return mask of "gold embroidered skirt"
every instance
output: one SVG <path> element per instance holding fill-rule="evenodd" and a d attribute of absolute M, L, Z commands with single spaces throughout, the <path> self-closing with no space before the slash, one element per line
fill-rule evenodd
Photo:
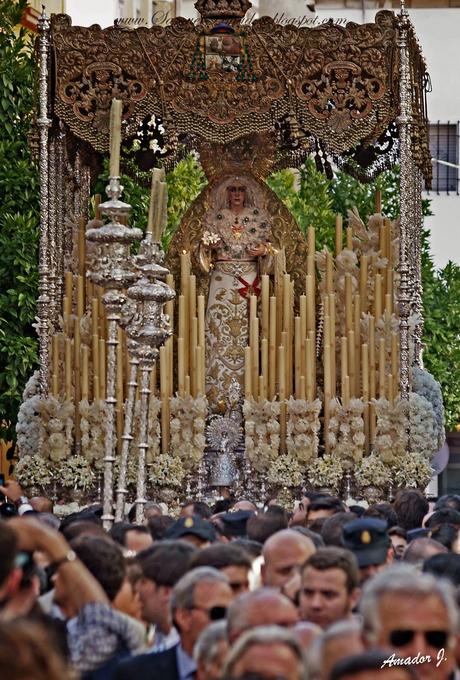
<path fill-rule="evenodd" d="M 248 296 L 251 292 L 251 286 L 257 278 L 257 262 L 220 261 L 215 264 L 211 274 L 206 315 L 206 390 L 211 411 L 219 411 L 219 404 L 227 403 L 228 390 L 234 377 L 238 380 L 243 390 L 244 378 L 244 350 L 248 343 L 249 326 L 248 319 Z"/>

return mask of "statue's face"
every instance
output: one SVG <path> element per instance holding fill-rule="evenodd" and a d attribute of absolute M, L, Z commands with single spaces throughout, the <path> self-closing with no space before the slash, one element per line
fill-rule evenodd
<path fill-rule="evenodd" d="M 230 185 L 227 189 L 228 200 L 230 209 L 240 208 L 244 206 L 246 195 L 246 186 L 237 183 Z"/>

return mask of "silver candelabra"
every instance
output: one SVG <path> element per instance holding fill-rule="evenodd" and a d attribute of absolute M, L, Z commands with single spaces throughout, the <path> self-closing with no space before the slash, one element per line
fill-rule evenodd
<path fill-rule="evenodd" d="M 133 243 L 142 239 L 143 235 L 141 230 L 123 225 L 119 219 L 130 214 L 131 206 L 119 200 L 123 188 L 118 177 L 110 177 L 107 192 L 109 200 L 100 205 L 101 213 L 109 217 L 110 221 L 101 227 L 88 229 L 86 233 L 87 241 L 95 243 L 96 251 L 97 269 L 88 272 L 88 278 L 94 283 L 106 289 L 102 299 L 107 312 L 108 329 L 107 352 L 107 391 L 106 398 L 108 417 L 105 445 L 103 497 L 103 527 L 109 529 L 113 522 L 113 474 L 116 433 L 114 420 L 115 414 L 115 387 L 117 354 L 116 349 L 118 344 L 117 329 L 126 296 L 122 291 L 133 283 L 138 275 L 133 268 L 130 250 Z"/>

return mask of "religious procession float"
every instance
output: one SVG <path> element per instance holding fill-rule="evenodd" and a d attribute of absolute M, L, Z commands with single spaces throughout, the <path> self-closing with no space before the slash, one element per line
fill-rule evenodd
<path fill-rule="evenodd" d="M 38 129 L 41 203 L 38 321 L 40 368 L 27 384 L 18 422 L 19 459 L 15 474 L 26 487 L 87 502 L 101 498 L 105 527 L 122 518 L 128 503 L 136 502 L 137 520 L 142 520 L 146 497 L 171 503 L 191 493 L 199 498 L 224 488 L 261 500 L 269 494 L 288 500 L 303 486 L 369 498 L 387 497 L 399 487 L 425 487 L 432 475 L 430 461 L 443 443 L 443 408 L 439 385 L 422 367 L 421 262 L 421 183 L 430 184 L 431 170 L 425 103 L 426 66 L 407 12 L 379 11 L 373 24 L 337 26 L 333 21 L 311 28 L 282 25 L 267 17 L 245 23 L 250 0 L 197 0 L 198 22 L 176 18 L 167 27 L 77 27 L 64 14 L 41 18 L 38 50 L 40 63 Z M 314 224 L 304 232 L 265 180 L 275 170 L 300 167 L 310 155 L 323 173 L 337 167 L 366 183 L 397 163 L 400 167 L 400 220 L 386 219 L 377 193 L 374 214 L 364 222 L 356 210 L 336 217 L 335 248 L 318 250 Z M 161 241 L 168 210 L 166 174 L 193 149 L 207 177 L 207 184 L 185 213 L 165 252 Z M 120 176 L 128 148 L 151 170 L 151 196 L 146 233 L 130 224 L 132 207 L 124 201 Z M 110 156 L 106 197 L 95 195 L 94 186 L 106 156 Z"/>

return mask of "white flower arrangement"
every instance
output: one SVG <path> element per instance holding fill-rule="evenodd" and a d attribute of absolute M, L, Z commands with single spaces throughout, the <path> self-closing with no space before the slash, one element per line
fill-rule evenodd
<path fill-rule="evenodd" d="M 71 454 L 71 450 L 73 442 L 72 435 L 74 423 L 74 406 L 72 402 L 67 400 L 62 401 L 58 398 L 50 395 L 48 398 L 40 400 L 37 405 L 41 420 L 40 435 L 42 442 L 41 452 L 54 462 L 65 461 Z"/>
<path fill-rule="evenodd" d="M 317 399 L 313 401 L 309 401 L 291 398 L 287 402 L 287 421 L 286 444 L 287 452 L 292 458 L 301 463 L 305 464 L 316 458 L 318 454 L 320 422 L 319 416 L 321 408 L 321 401 Z"/>
<path fill-rule="evenodd" d="M 181 459 L 178 455 L 164 454 L 160 453 L 153 462 L 148 467 L 148 482 L 155 487 L 169 487 L 180 488 L 184 479 L 187 474 Z"/>
<path fill-rule="evenodd" d="M 355 468 L 354 475 L 356 481 L 361 490 L 369 486 L 375 486 L 383 489 L 391 483 L 392 477 L 390 467 L 384 463 L 380 457 L 374 453 L 372 453 L 361 460 Z"/>
<path fill-rule="evenodd" d="M 205 429 L 208 404 L 205 396 L 193 397 L 189 395 L 184 397 L 174 396 L 170 401 L 171 420 L 170 425 L 170 445 L 171 455 L 179 457 L 187 473 L 195 473 L 203 457 L 206 445 Z"/>
<path fill-rule="evenodd" d="M 424 322 L 423 318 L 419 313 L 412 311 L 409 316 L 408 320 L 409 332 L 412 337 L 418 329 L 423 326 Z M 411 360 L 413 360 L 413 343 L 411 343 L 410 350 L 411 356 Z"/>
<path fill-rule="evenodd" d="M 279 423 L 280 403 L 276 400 L 265 400 L 258 402 L 251 398 L 244 401 L 243 408 L 243 412 L 245 419 L 245 446 L 246 454 L 254 468 L 259 472 L 267 472 L 272 462 L 278 455 L 280 443 L 280 427 Z"/>
<path fill-rule="evenodd" d="M 81 344 L 87 346 L 89 351 L 92 341 L 92 319 L 90 311 L 86 311 L 84 315 L 80 318 L 79 322 L 80 332 L 80 336 Z"/>
<path fill-rule="evenodd" d="M 81 445 L 82 453 L 89 463 L 91 463 L 96 470 L 102 470 L 104 465 L 103 460 L 105 453 L 105 443 L 106 429 L 108 418 L 106 401 L 102 400 L 96 400 L 90 405 L 87 400 L 82 400 L 79 404 L 81 439 Z"/>
<path fill-rule="evenodd" d="M 429 461 L 438 450 L 438 429 L 433 409 L 431 403 L 424 397 L 412 391 L 409 398 L 410 424 L 410 451 L 415 451 L 425 456 Z"/>
<path fill-rule="evenodd" d="M 311 485 L 316 488 L 329 488 L 334 492 L 338 492 L 344 473 L 341 460 L 336 455 L 326 454 L 322 457 L 319 457 L 308 466 L 307 473 L 308 480 Z"/>
<path fill-rule="evenodd" d="M 218 244 L 220 240 L 220 236 L 211 232 L 206 230 L 202 235 L 201 239 L 204 245 L 209 246 L 216 245 Z"/>
<path fill-rule="evenodd" d="M 407 437 L 406 433 L 407 417 L 407 402 L 398 398 L 392 403 L 385 399 L 373 400 L 377 417 L 376 430 L 376 435 L 374 441 L 374 451 L 381 460 L 386 464 L 390 464 L 404 456 L 407 450 Z"/>
<path fill-rule="evenodd" d="M 363 222 L 356 207 L 348 211 L 348 226 L 353 228 L 353 240 L 354 250 L 369 255 L 377 255 L 379 243 L 379 230 L 380 226 L 383 222 L 382 217 L 378 215 L 373 215 L 369 217 L 367 227 Z"/>
<path fill-rule="evenodd" d="M 346 275 L 351 275 L 352 291 L 357 292 L 359 285 L 359 270 L 357 266 L 357 258 L 355 253 L 351 250 L 345 248 L 334 260 L 332 275 L 338 297 L 336 311 L 336 322 L 338 327 L 343 326 L 345 319 L 345 285 Z M 328 251 L 326 247 L 321 251 L 317 251 L 315 255 L 316 262 L 320 276 L 320 288 L 323 295 L 322 300 L 324 303 L 324 295 L 326 292 L 326 265 L 328 257 Z"/>
<path fill-rule="evenodd" d="M 44 492 L 49 491 L 56 477 L 56 466 L 49 460 L 38 454 L 34 455 L 26 455 L 21 457 L 14 467 L 14 474 L 19 483 L 25 488 L 30 488 L 34 487 Z"/>
<path fill-rule="evenodd" d="M 267 481 L 271 484 L 278 486 L 295 487 L 300 486 L 303 481 L 303 474 L 302 469 L 298 460 L 289 454 L 287 455 L 281 455 L 271 461 L 270 465 L 267 472 Z"/>
<path fill-rule="evenodd" d="M 329 427 L 326 435 L 331 455 L 341 460 L 344 471 L 351 469 L 363 458 L 365 440 L 363 415 L 364 411 L 364 404 L 363 400 L 354 398 L 350 399 L 349 406 L 345 407 L 335 398 L 330 401 L 330 410 Z"/>
<path fill-rule="evenodd" d="M 322 251 L 315 251 L 315 262 L 322 279 L 325 278 L 326 267 L 327 255 L 328 250 L 325 246 Z"/>
<path fill-rule="evenodd" d="M 30 377 L 27 382 L 24 389 L 22 397 L 24 402 L 25 401 L 38 394 L 39 394 L 39 372 L 37 369 Z"/>
<path fill-rule="evenodd" d="M 38 405 L 41 399 L 39 393 L 39 372 L 35 371 L 26 384 L 23 394 L 23 400 L 19 408 L 16 428 L 18 449 L 21 457 L 32 456 L 36 455 L 39 450 L 40 440 L 40 417 L 38 409 Z"/>
<path fill-rule="evenodd" d="M 89 491 L 94 487 L 95 475 L 88 460 L 83 455 L 72 456 L 66 460 L 65 464 L 58 465 L 57 474 L 57 481 L 63 488 L 72 489 L 80 491 Z"/>
<path fill-rule="evenodd" d="M 390 315 L 385 315 L 376 320 L 375 327 L 375 341 L 377 346 L 382 338 L 384 339 L 386 344 L 386 350 L 390 352 L 391 346 L 391 337 L 392 333 L 399 333 L 399 317 L 393 313 Z"/>
<path fill-rule="evenodd" d="M 359 257 L 364 254 L 367 255 L 368 262 L 372 264 L 369 269 L 367 292 L 369 302 L 374 301 L 375 289 L 375 275 L 380 272 L 382 274 L 388 263 L 388 259 L 381 256 L 380 247 L 380 228 L 384 222 L 381 214 L 376 214 L 372 215 L 368 218 L 367 225 L 365 225 L 356 208 L 353 209 L 348 211 L 348 226 L 352 228 L 353 238 L 353 251 Z M 392 262 L 399 262 L 399 227 L 398 220 L 390 222 L 390 236 Z M 399 284 L 399 275 L 397 271 L 394 271 L 394 294 L 396 298 Z M 339 314 L 345 305 L 339 305 Z M 376 328 L 380 320 L 376 319 Z"/>
<path fill-rule="evenodd" d="M 393 481 L 396 486 L 402 488 L 417 488 L 424 489 L 430 481 L 434 472 L 426 458 L 423 454 L 415 453 L 409 453 L 400 458 L 392 465 Z"/>
<path fill-rule="evenodd" d="M 352 250 L 344 248 L 339 255 L 335 259 L 338 271 L 343 274 L 346 273 L 356 274 L 358 259 L 356 253 Z"/>
<path fill-rule="evenodd" d="M 445 418 L 442 393 L 440 383 L 427 371 L 415 365 L 412 368 L 412 388 L 414 392 L 424 397 L 432 405 L 434 417 L 436 422 L 438 439 L 437 444 L 437 451 L 441 448 L 444 443 L 445 439 L 444 416 Z"/>
<path fill-rule="evenodd" d="M 385 275 L 385 271 L 388 265 L 388 257 L 382 257 L 380 249 L 380 229 L 384 222 L 381 214 L 376 214 L 369 217 L 366 225 L 361 218 L 357 210 L 354 208 L 348 212 L 348 225 L 352 230 L 353 236 L 352 241 L 353 249 L 343 248 L 340 254 L 335 257 L 333 271 L 333 281 L 337 299 L 335 312 L 337 328 L 344 328 L 345 318 L 345 311 L 346 279 L 350 275 L 353 295 L 359 291 L 360 269 L 358 265 L 359 259 L 362 255 L 366 255 L 369 264 L 366 294 L 371 307 L 375 297 L 375 283 L 377 274 Z M 375 319 L 376 327 L 376 342 L 381 337 L 384 330 L 398 330 L 399 324 L 398 318 L 394 314 L 389 317 L 383 316 L 379 319 Z M 327 249 L 315 253 L 315 258 L 320 276 L 320 288 L 323 298 L 326 292 L 326 273 Z M 398 221 L 390 222 L 392 262 L 397 262 L 399 254 L 398 229 Z M 362 339 L 368 337 L 369 315 L 362 315 L 361 328 Z M 393 279 L 394 284 L 393 297 L 397 298 L 399 279 L 398 273 L 394 270 Z"/>
<path fill-rule="evenodd" d="M 53 509 L 53 513 L 60 519 L 62 519 L 70 514 L 78 512 L 83 509 L 76 500 L 66 504 L 59 503 L 55 505 Z"/>

